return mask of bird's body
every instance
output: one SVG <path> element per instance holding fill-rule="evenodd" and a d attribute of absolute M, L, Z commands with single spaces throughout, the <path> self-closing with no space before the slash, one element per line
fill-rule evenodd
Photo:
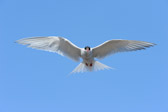
<path fill-rule="evenodd" d="M 84 60 L 72 71 L 73 73 L 80 72 L 90 71 L 97 70 L 109 69 L 111 68 L 95 60 L 95 58 L 101 59 L 111 54 L 117 53 L 118 52 L 122 52 L 139 50 L 144 49 L 151 46 L 155 45 L 155 44 L 147 42 L 142 41 L 126 40 L 110 40 L 105 42 L 97 47 L 91 48 L 88 46 L 87 46 L 84 48 L 80 48 L 75 45 L 65 38 L 61 37 L 51 36 L 47 37 L 36 37 L 26 38 L 16 41 L 19 43 L 24 45 L 28 45 L 28 47 L 31 47 L 37 49 L 44 50 L 52 52 L 55 52 L 61 55 L 64 55 L 70 58 L 75 61 L 79 61 L 79 58 L 81 58 Z"/>
<path fill-rule="evenodd" d="M 83 61 L 86 65 L 87 66 L 93 63 L 94 59 L 92 55 L 92 51 L 90 50 L 91 51 L 86 51 L 82 49 L 81 52 L 81 57 L 83 60 Z"/>

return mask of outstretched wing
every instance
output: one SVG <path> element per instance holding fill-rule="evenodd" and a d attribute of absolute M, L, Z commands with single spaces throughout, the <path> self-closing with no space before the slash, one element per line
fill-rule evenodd
<path fill-rule="evenodd" d="M 72 43 L 68 40 L 64 38 L 60 37 L 52 36 L 48 36 L 50 37 L 36 37 L 26 38 L 19 40 L 15 41 L 18 43 L 23 45 L 27 45 L 29 47 L 33 48 L 47 51 L 54 52 L 58 53 L 58 54 L 67 56 L 72 59 L 76 61 L 79 61 L 79 59 L 81 55 L 81 49 Z"/>
<path fill-rule="evenodd" d="M 93 55 L 94 57 L 99 58 L 103 58 L 111 54 L 117 53 L 119 52 L 134 51 L 144 49 L 151 46 L 155 45 L 155 44 L 147 42 L 142 41 L 126 40 L 110 40 L 108 41 L 107 41 L 100 45 L 92 49 Z"/>

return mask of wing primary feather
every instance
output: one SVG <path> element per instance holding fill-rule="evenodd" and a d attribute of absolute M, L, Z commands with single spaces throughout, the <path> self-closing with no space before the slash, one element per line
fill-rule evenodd
<path fill-rule="evenodd" d="M 43 50 L 51 52 L 55 52 L 63 56 L 66 56 L 74 60 L 75 61 L 79 61 L 79 60 L 81 53 L 81 48 L 78 47 L 68 40 L 62 37 L 52 36 L 48 36 L 50 37 L 34 37 L 21 39 L 16 41 L 18 43 L 23 45 L 27 45 L 27 47 L 30 47 L 36 49 Z"/>
<path fill-rule="evenodd" d="M 111 40 L 107 41 L 100 45 L 92 49 L 93 55 L 94 57 L 99 58 L 103 58 L 111 54 L 114 54 L 120 52 L 124 52 L 133 51 L 145 49 L 152 46 L 157 45 L 152 43 L 141 41 L 127 40 L 123 40 L 119 39 L 121 40 Z"/>

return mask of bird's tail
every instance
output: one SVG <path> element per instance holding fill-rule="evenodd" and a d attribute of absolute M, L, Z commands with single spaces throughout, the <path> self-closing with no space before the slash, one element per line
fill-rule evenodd
<path fill-rule="evenodd" d="M 85 65 L 87 64 L 83 62 L 78 65 L 71 73 L 77 73 L 81 72 L 94 71 L 102 70 L 106 69 L 110 69 L 112 68 L 108 66 L 101 63 L 97 61 L 92 61 L 94 62 L 90 65 Z"/>

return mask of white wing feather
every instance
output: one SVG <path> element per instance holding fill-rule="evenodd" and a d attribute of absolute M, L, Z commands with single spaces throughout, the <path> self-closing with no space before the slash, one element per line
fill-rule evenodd
<path fill-rule="evenodd" d="M 26 38 L 16 41 L 18 43 L 23 45 L 27 45 L 29 47 L 42 50 L 53 52 L 55 52 L 63 56 L 67 56 L 72 59 L 76 61 L 79 61 L 79 59 L 81 55 L 81 48 L 78 47 L 72 43 L 68 40 L 64 38 L 60 37 L 52 36 L 48 36 L 50 37 L 36 37 Z"/>
<path fill-rule="evenodd" d="M 103 58 L 111 54 L 113 54 L 119 52 L 133 51 L 138 50 L 144 49 L 151 46 L 155 45 L 155 44 L 147 42 L 142 41 L 126 40 L 111 40 L 107 41 L 100 45 L 92 49 L 93 55 L 94 57 L 99 58 Z"/>

